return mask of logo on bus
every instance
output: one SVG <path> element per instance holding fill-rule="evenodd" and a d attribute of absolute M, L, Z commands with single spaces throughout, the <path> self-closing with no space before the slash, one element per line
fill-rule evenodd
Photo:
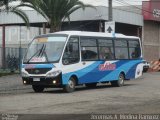
<path fill-rule="evenodd" d="M 31 64 L 27 64 L 29 65 L 25 65 L 25 69 L 31 69 L 35 68 L 35 65 Z"/>
<path fill-rule="evenodd" d="M 46 58 L 44 57 L 35 57 L 31 59 L 30 62 L 45 62 L 46 60 Z"/>
<path fill-rule="evenodd" d="M 100 72 L 101 71 L 114 70 L 116 69 L 116 64 L 115 63 L 105 62 L 104 64 L 100 64 L 99 67 Z"/>

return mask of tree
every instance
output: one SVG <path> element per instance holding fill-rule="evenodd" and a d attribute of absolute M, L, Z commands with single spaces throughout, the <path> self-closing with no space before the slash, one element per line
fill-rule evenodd
<path fill-rule="evenodd" d="M 86 4 L 78 0 L 22 0 L 23 3 L 20 5 L 18 6 L 26 6 L 32 8 L 38 12 L 46 19 L 50 26 L 50 32 L 55 32 L 61 30 L 61 26 L 63 21 L 66 19 L 68 19 L 69 22 L 70 20 L 70 14 L 77 10 L 81 8 L 82 8 L 84 11 L 85 7 L 90 7 L 94 8 L 93 6 Z"/>
<path fill-rule="evenodd" d="M 8 4 L 12 2 L 16 0 L 0 0 L 0 12 L 8 12 L 6 13 L 10 12 L 13 13 L 17 15 L 22 19 L 23 19 L 23 20 L 25 23 L 28 28 L 29 26 L 29 19 L 26 13 L 22 11 L 19 7 L 20 6 L 10 6 L 12 5 Z"/>
<path fill-rule="evenodd" d="M 5 5 L 7 9 L 8 7 L 9 1 L 7 0 L 0 0 L 0 7 L 1 7 Z"/>

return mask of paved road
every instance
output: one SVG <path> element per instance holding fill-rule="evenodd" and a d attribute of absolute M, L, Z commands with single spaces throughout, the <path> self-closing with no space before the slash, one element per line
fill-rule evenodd
<path fill-rule="evenodd" d="M 47 89 L 42 93 L 34 93 L 31 88 L 31 86 L 23 86 L 21 79 L 18 75 L 14 75 L 0 78 L 0 113 L 31 114 L 93 114 L 91 113 L 98 114 L 102 114 L 108 113 L 106 114 L 120 113 L 125 114 L 123 113 L 146 114 L 160 114 L 160 73 L 146 73 L 141 78 L 134 80 L 126 81 L 125 86 L 119 88 L 117 87 L 112 87 L 108 85 L 100 85 L 94 89 L 88 89 L 84 87 L 78 87 L 74 93 L 65 93 L 60 89 Z"/>

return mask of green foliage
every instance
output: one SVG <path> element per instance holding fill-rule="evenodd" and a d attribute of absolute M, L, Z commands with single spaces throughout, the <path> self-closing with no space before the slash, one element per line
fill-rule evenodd
<path fill-rule="evenodd" d="M 0 0 L 0 6 L 1 6 L 5 5 L 7 9 L 8 7 L 9 0 Z"/>
<path fill-rule="evenodd" d="M 60 31 L 62 23 L 65 19 L 68 19 L 70 22 L 70 18 L 69 16 L 75 11 L 81 8 L 82 8 L 84 11 L 85 7 L 90 7 L 94 8 L 93 6 L 84 4 L 84 3 L 78 0 L 22 0 L 22 4 L 18 7 L 25 6 L 32 8 L 41 14 L 48 22 L 50 26 L 50 32 Z"/>
<path fill-rule="evenodd" d="M 16 0 L 0 0 L 0 5 L 1 9 L 0 7 L 0 12 L 8 12 L 6 13 L 11 12 L 17 15 L 22 18 L 22 19 L 25 23 L 28 28 L 29 28 L 30 25 L 29 20 L 29 19 L 26 13 L 21 10 L 18 6 L 10 6 L 9 3 L 14 1 Z"/>
<path fill-rule="evenodd" d="M 9 70 L 3 71 L 5 70 L 1 71 L 0 69 L 0 77 L 5 76 L 16 74 L 18 74 L 18 72 L 12 72 Z"/>

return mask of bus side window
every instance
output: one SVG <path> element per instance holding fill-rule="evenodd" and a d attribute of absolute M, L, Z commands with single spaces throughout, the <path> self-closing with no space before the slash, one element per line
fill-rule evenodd
<path fill-rule="evenodd" d="M 100 53 L 100 60 L 108 60 L 113 59 L 113 54 L 110 48 L 108 47 L 101 47 L 99 51 Z"/>
<path fill-rule="evenodd" d="M 133 41 L 129 41 L 129 51 L 130 59 L 136 59 L 140 57 L 141 56 L 141 52 L 140 45 L 138 40 L 131 40 Z"/>
<path fill-rule="evenodd" d="M 88 59 L 87 53 L 85 47 L 82 47 L 81 54 L 83 60 Z"/>
<path fill-rule="evenodd" d="M 71 37 L 68 42 L 63 55 L 62 61 L 64 65 L 73 64 L 79 62 L 80 59 L 79 54 L 79 38 L 77 37 Z"/>
<path fill-rule="evenodd" d="M 98 40 L 99 48 L 99 56 L 100 60 L 110 60 L 114 59 L 113 48 L 113 41 L 111 39 L 105 38 L 101 39 L 103 38 L 99 38 Z"/>
<path fill-rule="evenodd" d="M 98 59 L 98 55 L 96 49 L 95 51 L 95 47 L 82 47 L 81 53 L 82 55 L 82 60 L 97 60 Z"/>
<path fill-rule="evenodd" d="M 98 52 L 97 43 L 95 38 L 82 37 L 81 40 L 81 51 L 82 61 L 86 61 L 85 60 L 89 61 L 93 61 L 98 60 Z"/>
<path fill-rule="evenodd" d="M 120 40 L 115 40 L 115 53 L 116 59 L 129 59 L 128 48 L 127 41 L 124 39 L 118 39 Z"/>

